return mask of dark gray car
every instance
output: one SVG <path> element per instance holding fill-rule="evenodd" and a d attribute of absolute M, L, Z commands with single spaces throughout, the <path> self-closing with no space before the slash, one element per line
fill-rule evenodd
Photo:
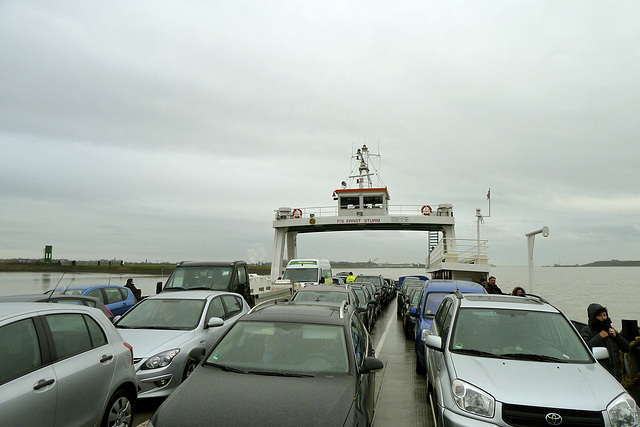
<path fill-rule="evenodd" d="M 165 401 L 150 420 L 148 427 L 208 425 L 250 426 L 265 425 L 292 426 L 366 426 L 371 424 L 374 410 L 375 372 L 383 368 L 382 362 L 374 357 L 370 336 L 353 308 L 344 302 L 341 307 L 325 305 L 275 302 L 258 306 L 240 319 L 216 345 L 190 377 Z"/>

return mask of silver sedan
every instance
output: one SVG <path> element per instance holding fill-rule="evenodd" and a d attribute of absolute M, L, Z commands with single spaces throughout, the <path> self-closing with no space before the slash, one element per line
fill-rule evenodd
<path fill-rule="evenodd" d="M 115 325 L 124 339 L 133 346 L 135 367 L 139 382 L 139 398 L 146 398 L 167 396 L 188 377 L 196 366 L 195 362 L 189 355 L 190 350 L 200 347 L 207 353 L 219 338 L 244 314 L 249 311 L 249 306 L 239 294 L 219 291 L 193 291 L 166 292 L 147 298 L 139 303 L 121 318 L 116 320 Z"/>

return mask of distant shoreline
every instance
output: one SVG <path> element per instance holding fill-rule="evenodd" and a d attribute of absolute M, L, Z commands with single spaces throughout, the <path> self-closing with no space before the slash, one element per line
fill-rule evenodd
<path fill-rule="evenodd" d="M 93 264 L 77 263 L 76 265 L 68 264 L 51 264 L 47 265 L 42 263 L 14 263 L 0 262 L 0 272 L 24 272 L 47 273 L 96 273 L 130 275 L 140 274 L 151 275 L 168 275 L 174 269 L 176 264 L 138 264 L 134 263 L 121 265 Z M 253 274 L 266 275 L 270 274 L 270 266 L 249 266 L 249 273 Z"/>
<path fill-rule="evenodd" d="M 612 260 L 608 261 L 596 261 L 591 263 L 585 264 L 580 264 L 568 265 L 556 264 L 552 267 L 640 267 L 640 261 L 629 261 Z"/>

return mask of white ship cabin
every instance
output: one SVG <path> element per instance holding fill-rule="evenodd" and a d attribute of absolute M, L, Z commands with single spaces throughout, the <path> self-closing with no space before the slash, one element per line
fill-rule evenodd
<path fill-rule="evenodd" d="M 389 202 L 390 198 L 386 187 L 384 188 L 368 188 L 346 189 L 334 190 L 333 199 L 338 201 L 338 216 L 379 216 L 388 214 Z"/>

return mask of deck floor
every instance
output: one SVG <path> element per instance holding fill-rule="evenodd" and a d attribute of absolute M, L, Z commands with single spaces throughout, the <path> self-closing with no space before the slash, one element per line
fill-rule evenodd
<path fill-rule="evenodd" d="M 417 374 L 415 370 L 416 357 L 414 347 L 414 341 L 405 338 L 401 323 L 396 315 L 396 300 L 394 299 L 385 310 L 372 331 L 372 337 L 376 351 L 376 356 L 384 362 L 385 366 L 382 372 L 376 374 L 377 397 L 374 424 L 378 427 L 392 426 L 396 427 L 425 426 L 433 426 L 431 410 L 427 402 L 426 383 L 425 377 Z"/>

